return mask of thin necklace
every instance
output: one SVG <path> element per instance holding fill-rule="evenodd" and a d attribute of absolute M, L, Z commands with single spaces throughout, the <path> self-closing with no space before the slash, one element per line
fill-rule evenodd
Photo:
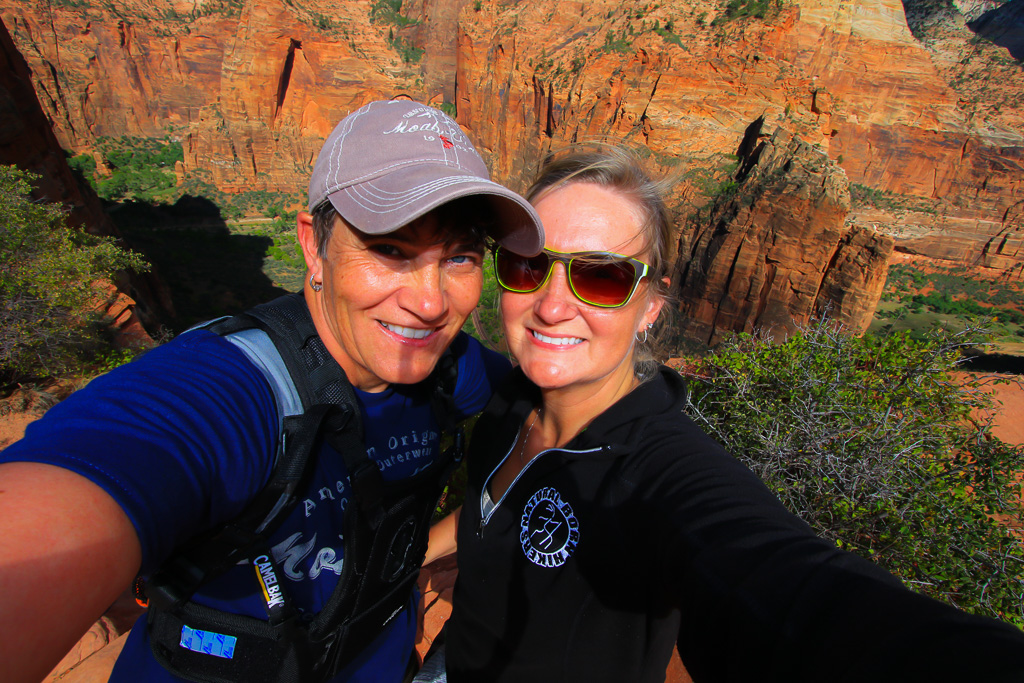
<path fill-rule="evenodd" d="M 529 437 L 532 432 L 534 426 L 540 417 L 541 416 L 542 408 L 538 408 L 536 414 L 530 424 L 524 436 L 519 455 L 520 463 L 525 464 L 524 458 L 525 450 Z"/>

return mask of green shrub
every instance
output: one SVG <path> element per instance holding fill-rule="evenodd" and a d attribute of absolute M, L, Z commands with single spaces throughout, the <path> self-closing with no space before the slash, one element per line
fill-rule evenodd
<path fill-rule="evenodd" d="M 110 173 L 105 177 L 92 174 L 92 181 L 100 197 L 109 201 L 120 201 L 132 199 L 149 203 L 168 198 L 174 194 L 176 177 L 173 171 L 176 162 L 184 159 L 183 150 L 179 142 L 126 136 L 121 138 L 98 138 L 97 146 Z M 80 162 L 78 167 L 83 168 L 86 162 Z"/>
<path fill-rule="evenodd" d="M 999 617 L 1024 627 L 1024 550 L 1020 541 L 999 519 L 1020 522 L 1019 489 L 1013 477 L 1024 468 L 1024 449 L 1000 442 L 971 413 L 991 406 L 976 380 L 955 381 L 950 377 L 963 347 L 976 342 L 977 330 L 952 335 L 936 333 L 921 341 L 906 335 L 851 337 L 827 322 L 819 322 L 779 343 L 741 334 L 686 373 L 692 380 L 689 411 L 712 436 L 752 468 L 789 508 L 838 545 L 876 561 L 918 591 L 949 602 L 971 612 Z"/>
<path fill-rule="evenodd" d="M 391 34 L 389 38 L 389 43 L 392 48 L 396 50 L 404 63 L 408 64 L 417 63 L 422 57 L 425 52 L 424 48 L 419 48 L 415 46 L 409 41 Z"/>
<path fill-rule="evenodd" d="M 1002 325 L 1024 325 L 1024 287 L 1011 280 L 991 280 L 974 278 L 960 267 L 932 268 L 926 273 L 908 264 L 896 264 L 890 267 L 883 295 L 885 299 L 900 302 L 913 311 L 922 312 L 926 310 L 942 316 L 953 316 L 958 324 L 965 326 L 978 319 L 989 319 Z M 1000 333 L 1002 337 L 1016 335 L 1012 329 L 1007 329 Z M 875 318 L 890 318 L 894 317 L 877 314 Z M 998 341 L 1000 329 L 993 329 Z"/>
<path fill-rule="evenodd" d="M 71 169 L 79 174 L 88 181 L 94 190 L 96 190 L 96 163 L 92 155 L 86 154 L 79 154 L 68 159 L 68 163 Z"/>
<path fill-rule="evenodd" d="M 275 217 L 271 225 L 272 231 L 276 233 L 291 233 L 295 230 L 298 211 L 286 211 Z"/>
<path fill-rule="evenodd" d="M 457 104 L 450 102 L 442 102 L 439 107 L 440 110 L 449 116 L 453 119 L 457 118 Z"/>
<path fill-rule="evenodd" d="M 608 30 L 605 37 L 605 42 L 602 48 L 603 52 L 616 52 L 622 54 L 629 53 L 632 49 L 632 41 L 627 40 L 625 37 L 616 38 L 612 30 Z"/>
<path fill-rule="evenodd" d="M 388 24 L 402 28 L 418 24 L 418 20 L 411 19 L 401 14 L 402 0 L 375 0 L 370 11 L 370 18 L 373 23 L 379 23 Z"/>
<path fill-rule="evenodd" d="M 728 0 L 722 14 L 712 21 L 712 26 L 719 26 L 729 21 L 746 17 L 751 17 L 761 19 L 768 17 L 780 10 L 782 6 L 782 0 Z"/>
<path fill-rule="evenodd" d="M 464 327 L 465 331 L 478 339 L 490 348 L 500 351 L 505 351 L 507 347 L 498 308 L 500 292 L 493 271 L 493 260 L 488 256 L 484 261 L 484 269 L 483 287 L 479 303 Z"/>
<path fill-rule="evenodd" d="M 313 25 L 321 31 L 328 32 L 333 29 L 333 22 L 331 18 L 318 12 L 311 12 L 311 18 Z"/>
<path fill-rule="evenodd" d="M 655 28 L 655 33 L 656 33 L 667 42 L 672 43 L 680 47 L 684 47 L 680 36 L 674 33 L 668 28 L 663 29 Z M 666 26 L 671 25 L 671 22 L 667 22 Z"/>
<path fill-rule="evenodd" d="M 39 177 L 11 166 L 0 166 L 0 372 L 5 380 L 52 375 L 73 367 L 97 335 L 93 325 L 99 315 L 93 311 L 98 295 L 96 282 L 120 269 L 142 270 L 147 267 L 140 256 L 116 246 L 113 239 L 98 237 L 66 227 L 64 210 L 57 205 L 32 201 L 30 184 Z"/>

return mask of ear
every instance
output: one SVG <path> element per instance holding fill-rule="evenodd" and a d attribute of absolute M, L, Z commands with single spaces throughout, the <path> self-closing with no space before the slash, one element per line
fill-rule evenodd
<path fill-rule="evenodd" d="M 302 249 L 307 268 L 307 274 L 318 280 L 322 279 L 322 260 L 319 255 L 312 223 L 312 215 L 307 212 L 299 212 L 297 216 L 297 238 Z"/>
<path fill-rule="evenodd" d="M 661 310 L 665 303 L 665 298 L 657 293 L 648 297 L 647 308 L 641 320 L 642 325 L 637 331 L 640 332 L 649 325 L 653 325 L 659 317 Z M 668 277 L 664 277 L 662 280 L 667 290 L 671 282 Z"/>

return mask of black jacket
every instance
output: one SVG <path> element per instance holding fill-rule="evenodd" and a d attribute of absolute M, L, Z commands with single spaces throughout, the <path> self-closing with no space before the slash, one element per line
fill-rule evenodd
<path fill-rule="evenodd" d="M 526 467 L 485 522 L 481 517 L 481 489 L 509 452 L 525 415 L 538 399 L 537 391 L 520 372 L 496 395 L 476 425 L 470 448 L 469 483 L 458 532 L 459 576 L 445 642 L 450 681 L 663 681 L 674 642 L 693 680 L 745 683 L 861 681 L 1024 681 L 1024 634 L 1005 623 L 973 616 L 910 591 L 884 570 L 817 537 L 805 523 L 791 514 L 747 468 L 728 454 L 682 413 L 686 389 L 678 373 L 665 369 L 603 413 L 564 448 L 545 450 Z"/>

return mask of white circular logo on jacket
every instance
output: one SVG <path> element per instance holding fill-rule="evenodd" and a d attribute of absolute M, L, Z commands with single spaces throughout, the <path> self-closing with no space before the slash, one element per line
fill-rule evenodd
<path fill-rule="evenodd" d="M 579 540 L 579 524 L 569 503 L 563 500 L 557 490 L 551 487 L 546 487 L 537 491 L 530 499 L 524 508 L 521 523 L 520 541 L 525 555 L 533 563 L 542 567 L 557 567 L 563 565 L 575 550 Z"/>

